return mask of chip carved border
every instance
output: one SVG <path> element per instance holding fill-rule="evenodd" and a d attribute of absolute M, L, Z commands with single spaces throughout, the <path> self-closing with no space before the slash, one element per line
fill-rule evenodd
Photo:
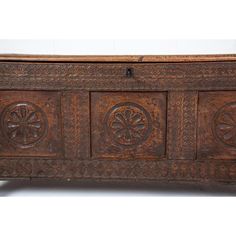
<path fill-rule="evenodd" d="M 13 178 L 49 178 L 84 179 L 112 179 L 116 180 L 123 179 L 144 180 L 191 181 L 206 181 L 210 180 L 215 181 L 236 181 L 236 162 L 208 161 L 200 161 L 180 160 L 177 162 L 171 160 L 163 161 L 118 161 L 72 160 L 14 160 L 0 159 L 0 179 Z"/>
<path fill-rule="evenodd" d="M 77 105 L 76 118 L 76 130 L 78 141 L 79 139 L 76 152 L 77 158 L 82 159 L 90 159 L 90 131 L 90 120 L 91 122 L 90 115 L 90 93 L 87 91 L 80 91 L 77 93 L 77 100 L 76 107 Z"/>
<path fill-rule="evenodd" d="M 79 142 L 78 131 L 79 133 L 78 127 L 75 125 L 78 124 L 77 99 L 77 95 L 72 92 L 64 92 L 62 95 L 62 105 L 63 121 L 63 125 L 65 152 L 64 154 L 66 159 L 73 159 L 77 157 L 76 150 Z"/>
<path fill-rule="evenodd" d="M 200 78 L 203 76 L 206 78 L 218 76 L 220 77 L 229 76 L 233 77 L 236 73 L 236 62 L 223 62 L 181 63 L 144 63 L 140 64 L 134 63 L 54 63 L 42 63 L 6 62 L 0 62 L 0 76 L 5 76 L 30 77 L 45 76 L 48 78 L 63 78 L 83 76 L 88 78 L 92 76 L 109 78 L 112 77 L 125 76 L 125 68 L 133 66 L 137 75 L 144 76 L 150 78 L 154 77 L 157 78 L 194 78 Z"/>
<path fill-rule="evenodd" d="M 77 92 L 64 92 L 62 96 L 62 106 L 63 120 L 64 120 L 63 124 L 65 147 L 65 159 L 88 159 L 90 155 L 90 124 L 89 119 L 90 121 L 89 114 L 90 116 L 89 109 L 89 92 L 85 91 L 81 91 Z"/>
<path fill-rule="evenodd" d="M 236 89 L 236 62 L 192 63 L 149 63 L 145 64 L 123 63 L 107 63 L 103 64 L 95 63 L 29 63 L 0 62 L 0 89 L 32 89 L 36 90 L 40 89 L 63 90 L 97 90 L 102 91 L 111 89 L 115 91 L 126 88 L 126 90 L 148 90 L 152 91 L 169 90 L 192 90 L 197 89 L 206 90 L 227 89 L 225 90 Z M 127 80 L 125 76 L 125 68 L 132 66 L 135 69 L 133 78 Z"/>
<path fill-rule="evenodd" d="M 197 136 L 196 138 L 197 128 L 197 112 L 198 92 L 194 91 L 183 91 L 181 92 L 170 92 L 168 95 L 168 113 L 167 120 L 168 118 L 167 127 L 167 155 L 169 159 L 196 159 L 196 142 Z"/>

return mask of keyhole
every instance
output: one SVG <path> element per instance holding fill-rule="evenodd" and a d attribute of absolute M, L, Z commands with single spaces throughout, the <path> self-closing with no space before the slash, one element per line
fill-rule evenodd
<path fill-rule="evenodd" d="M 127 68 L 126 71 L 126 77 L 130 78 L 133 77 L 133 68 Z"/>

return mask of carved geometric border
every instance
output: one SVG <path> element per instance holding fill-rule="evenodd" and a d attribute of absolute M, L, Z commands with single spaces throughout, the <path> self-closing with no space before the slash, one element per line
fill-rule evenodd
<path fill-rule="evenodd" d="M 32 89 L 36 90 L 40 89 L 61 90 L 68 89 L 73 90 L 77 89 L 96 90 L 102 91 L 107 90 L 132 90 L 148 90 L 152 91 L 169 90 L 173 91 L 188 90 L 217 90 L 221 89 L 229 90 L 236 89 L 236 62 L 188 63 L 147 63 L 143 64 L 125 63 L 55 63 L 30 63 L 8 62 L 0 62 L 0 89 Z M 128 67 L 134 67 L 134 77 L 130 79 L 125 78 L 125 69 Z"/>
<path fill-rule="evenodd" d="M 68 92 L 63 92 L 62 101 L 62 107 L 64 130 L 65 155 L 65 159 L 88 159 L 90 156 L 90 124 L 89 119 L 90 121 L 89 115 L 90 117 L 89 110 L 89 92 L 84 91 L 74 92 Z"/>
<path fill-rule="evenodd" d="M 189 91 L 185 91 L 183 92 L 169 92 L 168 97 L 168 113 L 167 117 L 168 121 L 167 124 L 168 128 L 167 137 L 167 151 L 169 159 L 196 159 L 196 147 L 197 115 L 198 92 L 194 91 L 193 92 Z"/>
<path fill-rule="evenodd" d="M 160 161 L 93 161 L 85 160 L 81 161 L 77 160 L 18 160 L 10 159 L 12 160 L 0 159 L 0 179 L 9 178 L 52 178 L 87 179 L 91 178 L 95 180 L 104 179 L 112 179 L 123 180 L 127 179 L 140 180 L 154 180 L 193 181 L 206 181 L 210 180 L 215 181 L 236 181 L 236 162 L 204 161 L 177 160 L 177 162 L 172 160 Z"/>

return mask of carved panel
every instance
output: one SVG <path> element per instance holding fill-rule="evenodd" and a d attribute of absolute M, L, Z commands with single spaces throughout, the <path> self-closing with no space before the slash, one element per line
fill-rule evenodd
<path fill-rule="evenodd" d="M 131 159 L 136 158 L 147 159 L 164 157 L 165 153 L 166 105 L 166 93 L 128 93 L 124 92 L 118 93 L 97 93 L 95 92 L 91 94 L 91 103 L 92 147 L 92 152 L 93 158 L 125 159 L 127 158 Z"/>
<path fill-rule="evenodd" d="M 199 111 L 198 134 L 198 157 L 202 159 L 208 158 L 219 159 L 236 159 L 236 92 L 201 92 L 199 98 Z"/>
<path fill-rule="evenodd" d="M 42 63 L 6 62 L 0 62 L 0 89 L 20 89 L 24 90 L 28 89 L 41 90 L 73 90 L 77 89 L 81 90 L 100 91 L 108 90 L 113 91 L 122 91 L 126 90 L 131 91 L 159 91 L 206 90 L 217 90 L 221 89 L 228 90 L 236 89 L 236 62 L 217 62 L 173 63 L 85 63 Z M 130 66 L 133 70 L 133 78 L 126 78 L 126 68 Z"/>
<path fill-rule="evenodd" d="M 74 92 L 68 92 L 63 92 L 62 99 L 62 106 L 64 134 L 65 150 L 65 159 L 86 159 L 90 158 L 90 110 L 89 112 L 90 105 L 89 96 L 89 92 L 82 91 Z"/>
<path fill-rule="evenodd" d="M 6 107 L 2 113 L 1 118 L 1 126 L 2 132 L 7 140 L 11 143 L 21 148 L 27 148 L 33 146 L 42 140 L 44 136 L 46 136 L 48 125 L 47 117 L 41 108 L 32 103 L 28 102 L 16 102 Z"/>
<path fill-rule="evenodd" d="M 236 148 L 236 101 L 234 102 L 227 103 L 217 111 L 214 117 L 212 125 L 212 130 L 216 138 L 225 145 L 231 147 Z"/>
<path fill-rule="evenodd" d="M 180 160 L 176 161 L 172 160 L 160 160 L 156 161 L 150 160 L 121 160 L 117 161 L 113 160 L 49 160 L 43 159 L 39 160 L 33 159 L 0 159 L 0 178 L 55 178 L 78 179 L 89 179 L 100 180 L 104 179 L 115 180 L 144 180 L 167 181 L 184 181 L 188 182 L 201 181 L 219 181 L 236 182 L 236 163 L 231 161 L 222 161 L 208 160 L 204 161 Z"/>
<path fill-rule="evenodd" d="M 42 157 L 58 157 L 62 154 L 63 148 L 61 141 L 61 126 L 60 103 L 60 93 L 54 92 L 50 92 L 8 91 L 0 91 L 0 131 L 1 135 L 0 140 L 0 157 L 25 157 L 29 156 Z"/>
<path fill-rule="evenodd" d="M 195 91 L 185 91 L 183 92 L 170 92 L 168 96 L 168 120 L 167 124 L 168 128 L 167 140 L 168 140 L 167 144 L 168 150 L 167 149 L 169 159 L 196 159 L 196 140 L 197 118 L 197 111 L 198 93 Z"/>

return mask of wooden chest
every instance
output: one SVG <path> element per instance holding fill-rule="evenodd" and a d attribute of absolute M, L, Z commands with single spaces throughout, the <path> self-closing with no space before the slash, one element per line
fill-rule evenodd
<path fill-rule="evenodd" d="M 0 55 L 0 179 L 19 178 L 57 178 L 64 179 L 125 181 L 130 180 L 208 182 L 236 182 L 236 55 L 180 56 L 44 56 Z"/>

